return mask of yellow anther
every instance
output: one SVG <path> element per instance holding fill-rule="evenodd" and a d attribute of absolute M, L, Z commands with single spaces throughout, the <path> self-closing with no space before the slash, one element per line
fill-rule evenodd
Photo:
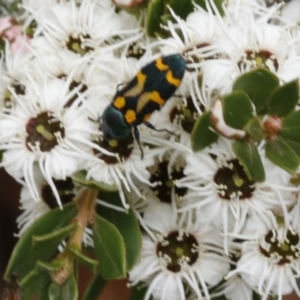
<path fill-rule="evenodd" d="M 177 247 L 175 251 L 177 256 L 177 257 L 181 257 L 184 253 L 184 250 L 182 248 L 178 247 Z"/>
<path fill-rule="evenodd" d="M 242 178 L 241 179 L 239 175 L 235 173 L 232 177 L 234 184 L 238 187 L 242 187 L 244 183 L 244 180 Z"/>
<path fill-rule="evenodd" d="M 289 251 L 290 250 L 290 246 L 286 243 L 282 243 L 280 246 L 280 248 L 284 251 Z"/>
<path fill-rule="evenodd" d="M 46 140 L 51 141 L 55 139 L 55 136 L 50 132 L 44 129 L 46 128 L 42 125 L 37 125 L 36 127 L 36 131 L 42 135 Z"/>
<path fill-rule="evenodd" d="M 112 139 L 108 141 L 108 142 L 110 146 L 110 147 L 114 148 L 118 146 L 118 141 L 116 139 Z"/>

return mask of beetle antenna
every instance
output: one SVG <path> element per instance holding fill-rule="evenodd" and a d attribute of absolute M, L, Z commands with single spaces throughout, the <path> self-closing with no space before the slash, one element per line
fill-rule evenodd
<path fill-rule="evenodd" d="M 166 129 L 157 129 L 155 126 L 148 122 L 144 122 L 145 126 L 146 126 L 151 129 L 158 132 L 166 132 L 172 135 L 175 135 L 175 133 L 170 131 Z"/>
<path fill-rule="evenodd" d="M 144 155 L 144 153 L 140 143 L 140 140 L 139 131 L 137 127 L 134 127 L 134 136 L 139 146 L 139 148 L 141 152 L 141 158 L 143 161 Z"/>

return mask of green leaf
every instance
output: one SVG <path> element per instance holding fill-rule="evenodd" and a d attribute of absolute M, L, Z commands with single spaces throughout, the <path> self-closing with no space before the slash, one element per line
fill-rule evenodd
<path fill-rule="evenodd" d="M 254 291 L 252 293 L 252 300 L 261 300 L 261 296 L 257 293 Z"/>
<path fill-rule="evenodd" d="M 87 256 L 80 252 L 77 248 L 70 246 L 68 248 L 73 255 L 75 256 L 78 261 L 79 262 L 85 266 L 86 268 L 92 272 L 94 272 L 97 270 L 98 266 L 98 261 Z"/>
<path fill-rule="evenodd" d="M 72 179 L 75 182 L 81 185 L 90 187 L 102 191 L 117 191 L 118 189 L 119 188 L 115 185 L 110 185 L 100 182 L 98 182 L 92 179 L 86 179 L 86 171 L 80 171 L 73 174 Z"/>
<path fill-rule="evenodd" d="M 269 110 L 269 114 L 271 115 L 275 115 L 279 117 L 283 117 L 290 113 L 295 107 L 298 102 L 299 98 L 299 88 L 298 79 L 293 81 L 292 81 L 282 86 L 277 87 L 272 93 L 268 104 Z"/>
<path fill-rule="evenodd" d="M 286 139 L 296 142 L 300 142 L 300 110 L 296 111 L 294 111 L 287 116 L 286 117 L 283 121 L 281 130 L 279 134 L 279 136 L 281 136 Z"/>
<path fill-rule="evenodd" d="M 93 227 L 93 238 L 95 246 L 95 251 L 96 257 L 99 261 L 98 271 L 103 278 L 108 279 L 120 279 L 126 277 L 126 254 L 125 245 L 122 237 L 117 228 L 112 224 L 103 218 L 97 215 Z"/>
<path fill-rule="evenodd" d="M 292 150 L 289 145 L 282 140 L 275 140 L 273 141 L 267 141 L 265 149 L 267 158 L 275 164 L 277 165 L 288 172 L 292 174 L 296 171 L 300 162 L 300 160 L 296 153 Z"/>
<path fill-rule="evenodd" d="M 39 296 L 39 300 L 49 300 L 49 298 L 48 289 L 43 289 L 40 295 Z"/>
<path fill-rule="evenodd" d="M 192 150 L 195 152 L 199 151 L 210 145 L 218 139 L 218 135 L 212 130 L 210 126 L 210 122 L 211 112 L 204 112 L 206 113 L 202 114 L 196 122 L 191 133 L 191 138 Z"/>
<path fill-rule="evenodd" d="M 220 296 L 212 299 L 217 300 L 228 300 L 225 295 Z"/>
<path fill-rule="evenodd" d="M 299 158 L 300 156 L 300 143 L 285 139 L 280 136 L 279 135 L 278 139 L 285 142 L 298 156 Z"/>
<path fill-rule="evenodd" d="M 104 287 L 106 283 L 106 279 L 105 281 L 99 274 L 95 274 L 89 285 L 86 290 L 84 296 L 82 300 L 91 300 L 98 299 L 99 294 L 100 294 Z"/>
<path fill-rule="evenodd" d="M 255 142 L 260 142 L 263 138 L 263 128 L 261 120 L 257 115 L 249 120 L 243 128 L 243 130 L 247 132 Z"/>
<path fill-rule="evenodd" d="M 224 121 L 227 125 L 236 129 L 242 129 L 251 118 L 253 118 L 254 114 L 252 103 L 246 93 L 242 91 L 235 91 L 230 94 L 221 97 L 223 112 Z"/>
<path fill-rule="evenodd" d="M 257 149 L 254 143 L 250 141 L 244 140 L 235 140 L 232 145 L 233 152 L 234 152 L 239 161 L 242 165 L 244 168 L 247 175 L 250 180 L 261 182 L 265 180 L 265 174 L 261 159 Z"/>
<path fill-rule="evenodd" d="M 39 293 L 45 289 L 51 283 L 51 279 L 49 273 L 45 271 L 43 272 L 38 272 L 34 270 L 30 272 L 21 280 L 20 285 L 22 289 L 22 293 L 23 293 L 25 299 L 30 299 L 35 295 Z"/>
<path fill-rule="evenodd" d="M 46 271 L 50 271 L 50 272 L 58 270 L 63 266 L 64 262 L 61 260 L 57 259 L 53 261 L 52 261 L 49 263 L 47 263 L 39 261 L 37 262 L 35 270 L 39 273 L 40 272 Z"/>
<path fill-rule="evenodd" d="M 60 300 L 64 299 L 73 300 L 78 300 L 78 293 L 77 284 L 75 279 L 74 276 L 70 276 L 66 282 L 62 285 L 58 285 L 57 283 L 52 283 L 49 287 L 48 292 L 49 296 L 49 300 Z"/>
<path fill-rule="evenodd" d="M 33 236 L 38 237 L 36 236 L 46 235 L 61 229 L 69 224 L 76 215 L 77 211 L 75 204 L 71 203 L 72 204 L 65 205 L 62 211 L 59 207 L 53 210 L 44 215 L 33 223 L 20 238 L 14 249 L 4 275 L 5 279 L 9 278 L 11 273 L 15 271 L 21 279 L 34 268 L 38 260 L 44 261 L 48 261 L 55 252 L 60 242 L 57 239 L 55 244 L 53 240 L 46 246 L 45 243 L 41 243 L 41 248 L 37 242 L 33 247 L 34 241 Z"/>
<path fill-rule="evenodd" d="M 184 0 L 186 1 L 178 0 L 169 0 L 168 3 L 171 8 L 175 13 L 176 15 L 182 17 L 180 18 L 185 19 L 188 15 L 189 14 L 194 11 L 194 7 L 191 0 Z"/>
<path fill-rule="evenodd" d="M 147 10 L 146 17 L 147 15 L 146 22 L 146 26 L 145 26 L 147 34 L 152 37 L 155 37 L 157 33 L 161 31 L 160 25 L 161 23 L 161 17 L 164 13 L 165 7 L 164 0 L 151 0 L 148 5 Z"/>
<path fill-rule="evenodd" d="M 223 3 L 225 1 L 221 0 L 213 0 L 213 4 L 214 3 L 217 10 L 221 16 L 224 16 Z M 207 6 L 208 4 L 211 8 L 212 7 L 211 3 L 204 0 L 195 0 L 194 2 L 200 6 L 207 11 Z M 214 15 L 215 14 L 215 10 L 213 10 Z M 184 2 L 183 0 L 182 2 Z"/>
<path fill-rule="evenodd" d="M 130 299 L 131 300 L 142 300 L 144 299 L 148 288 L 145 284 L 141 283 L 133 287 L 132 292 Z"/>
<path fill-rule="evenodd" d="M 134 266 L 140 254 L 142 245 L 142 236 L 140 230 L 139 224 L 134 213 L 132 209 L 129 209 L 127 213 L 118 211 L 107 207 L 97 205 L 97 213 L 110 222 L 115 225 L 121 234 L 125 243 L 126 250 L 126 254 L 127 270 L 128 272 Z M 100 193 L 100 198 L 105 201 L 113 205 L 120 206 L 121 200 L 118 192 L 115 193 Z"/>
<path fill-rule="evenodd" d="M 32 243 L 33 250 L 37 247 L 41 248 L 48 247 L 55 247 L 51 245 L 57 245 L 74 231 L 77 225 L 74 223 L 55 231 L 48 234 L 36 236 L 32 236 L 32 240 L 33 244 Z"/>
<path fill-rule="evenodd" d="M 272 92 L 279 84 L 279 80 L 277 76 L 271 72 L 263 68 L 259 68 L 244 74 L 238 78 L 235 82 L 233 86 L 233 90 L 241 90 L 245 92 L 249 97 L 256 108 L 258 114 L 266 105 L 268 101 L 269 97 Z"/>

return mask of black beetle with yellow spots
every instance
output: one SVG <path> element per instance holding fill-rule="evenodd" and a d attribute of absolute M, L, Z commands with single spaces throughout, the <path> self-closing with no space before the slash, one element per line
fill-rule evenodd
<path fill-rule="evenodd" d="M 134 131 L 134 136 L 138 143 L 143 157 L 143 152 L 139 142 L 139 132 L 137 126 L 143 123 L 148 127 L 154 130 L 158 130 L 154 126 L 147 121 L 148 119 L 155 110 L 159 110 L 174 93 L 179 86 L 184 75 L 186 67 L 186 62 L 180 54 L 172 54 L 174 55 L 163 56 L 150 63 L 143 67 L 131 81 L 123 88 L 117 91 L 112 102 L 105 110 L 102 117 L 102 129 L 104 137 L 107 141 L 114 140 L 119 141 L 128 137 L 132 132 L 132 127 Z"/>

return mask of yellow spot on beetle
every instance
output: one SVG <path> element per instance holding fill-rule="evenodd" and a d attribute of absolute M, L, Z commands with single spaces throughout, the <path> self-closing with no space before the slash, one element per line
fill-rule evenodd
<path fill-rule="evenodd" d="M 148 76 L 142 73 L 143 72 L 138 72 L 138 74 L 136 76 L 137 80 L 137 84 L 134 86 L 123 95 L 126 97 L 132 97 L 137 96 L 142 93 L 144 89 L 144 85 L 147 77 Z"/>
<path fill-rule="evenodd" d="M 124 108 L 126 101 L 124 97 L 120 96 L 116 97 L 116 98 L 113 103 L 114 105 L 117 109 L 121 109 Z"/>
<path fill-rule="evenodd" d="M 177 87 L 180 85 L 181 80 L 174 77 L 172 72 L 173 71 L 169 70 L 166 75 L 166 80 L 171 84 Z"/>
<path fill-rule="evenodd" d="M 148 94 L 150 94 L 150 101 L 151 99 L 154 103 L 155 102 L 161 106 L 163 106 L 165 102 L 165 100 L 161 98 L 159 93 L 156 91 L 154 91 Z"/>
<path fill-rule="evenodd" d="M 160 71 L 164 71 L 169 69 L 169 66 L 168 65 L 163 63 L 162 58 L 158 58 L 156 61 L 156 66 Z"/>
<path fill-rule="evenodd" d="M 136 114 L 134 110 L 129 109 L 129 110 L 126 111 L 124 116 L 126 121 L 130 124 L 136 121 Z"/>
<path fill-rule="evenodd" d="M 138 72 L 138 74 L 136 75 L 138 83 L 140 84 L 145 82 L 147 75 L 143 74 L 142 72 Z"/>
<path fill-rule="evenodd" d="M 165 101 L 165 100 L 161 98 L 159 93 L 156 91 L 152 91 L 154 92 L 143 93 L 139 99 L 138 100 L 137 107 L 136 109 L 137 113 L 140 113 L 145 106 L 146 106 L 149 101 L 152 101 L 156 103 L 160 106 L 164 105 Z"/>

